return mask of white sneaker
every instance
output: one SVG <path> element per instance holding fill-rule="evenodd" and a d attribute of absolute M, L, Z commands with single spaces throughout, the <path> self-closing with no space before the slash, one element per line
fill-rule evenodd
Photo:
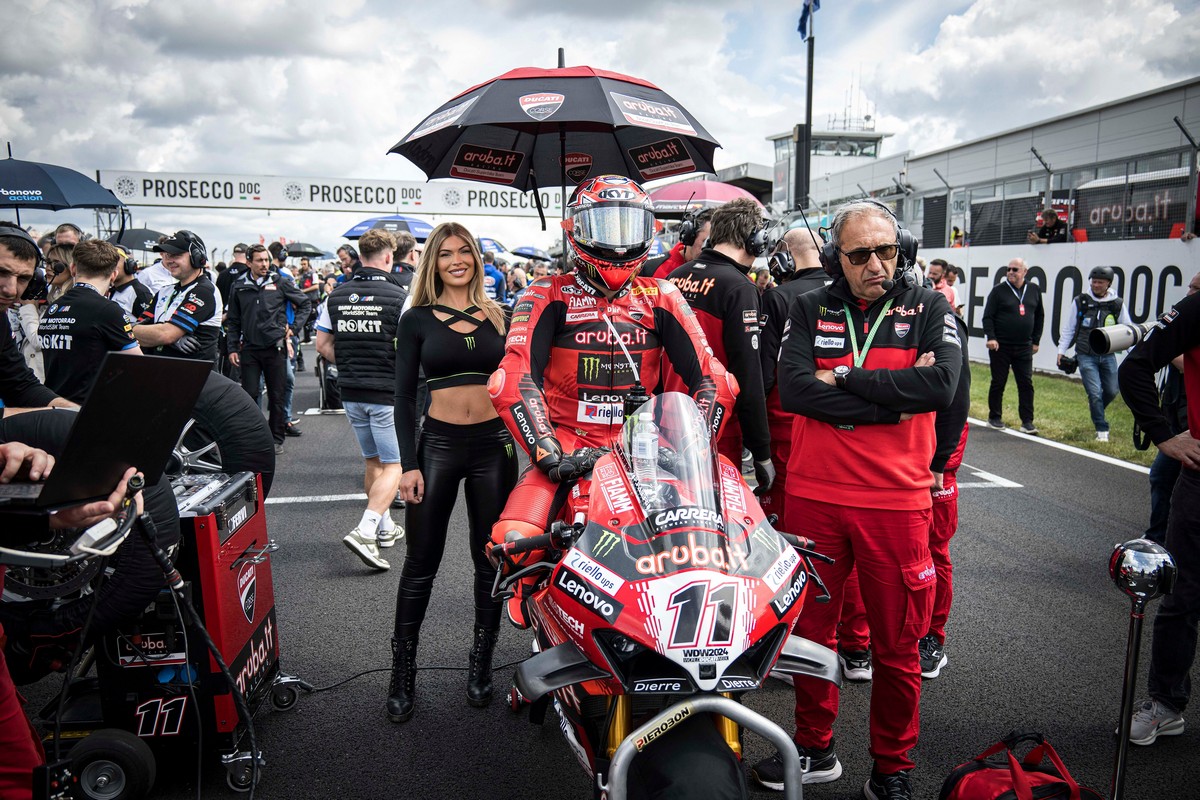
<path fill-rule="evenodd" d="M 357 527 L 343 538 L 343 543 L 362 560 L 365 564 L 378 570 L 390 570 L 390 564 L 380 556 L 378 539 L 374 536 L 365 536 Z"/>
<path fill-rule="evenodd" d="M 392 547 L 398 541 L 404 538 L 405 532 L 402 526 L 397 525 L 388 530 L 379 529 L 377 533 L 378 546 L 382 548 Z"/>
<path fill-rule="evenodd" d="M 1145 700 L 1138 706 L 1133 716 L 1130 734 L 1130 743 L 1144 746 L 1153 744 L 1159 736 L 1179 735 L 1185 731 L 1185 722 L 1181 715 L 1155 700 Z"/>
<path fill-rule="evenodd" d="M 1101 442 L 1109 442 L 1109 431 L 1096 431 L 1096 441 Z"/>

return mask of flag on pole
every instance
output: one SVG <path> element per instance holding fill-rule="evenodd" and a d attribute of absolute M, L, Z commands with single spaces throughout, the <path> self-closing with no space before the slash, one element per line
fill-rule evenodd
<path fill-rule="evenodd" d="M 816 12 L 820 7 L 820 0 L 805 0 L 803 9 L 799 21 L 798 30 L 800 33 L 803 41 L 807 41 L 808 37 L 808 32 L 807 32 L 810 15 Z"/>

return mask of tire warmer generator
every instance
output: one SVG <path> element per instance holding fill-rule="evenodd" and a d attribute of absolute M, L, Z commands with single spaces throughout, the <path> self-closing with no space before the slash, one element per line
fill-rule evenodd
<path fill-rule="evenodd" d="M 110 797 L 114 778 L 132 783 L 130 797 L 141 796 L 134 787 L 155 777 L 155 755 L 173 760 L 194 758 L 201 731 L 205 758 L 215 754 L 225 768 L 227 784 L 236 791 L 249 791 L 254 768 L 247 735 L 227 683 L 198 629 L 182 625 L 170 589 L 164 589 L 138 621 L 100 639 L 96 648 L 97 677 L 73 682 L 61 723 L 64 742 L 79 741 L 67 754 L 83 797 Z M 182 533 L 176 564 L 192 603 L 254 715 L 268 698 L 276 711 L 294 708 L 305 682 L 281 672 L 270 553 L 278 547 L 268 538 L 260 479 L 254 473 L 189 475 L 173 480 Z M 44 729 L 52 729 L 57 703 L 52 701 L 41 713 Z M 145 767 L 149 775 L 124 774 Z"/>

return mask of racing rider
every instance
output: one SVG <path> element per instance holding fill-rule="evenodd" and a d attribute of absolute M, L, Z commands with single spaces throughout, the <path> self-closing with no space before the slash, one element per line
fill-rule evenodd
<path fill-rule="evenodd" d="M 658 391 L 664 354 L 704 413 L 715 437 L 737 393 L 736 381 L 713 356 L 694 315 L 673 284 L 661 280 L 634 277 L 646 259 L 654 236 L 653 202 L 639 185 L 626 177 L 606 175 L 583 182 L 571 198 L 563 225 L 574 254 L 575 272 L 534 282 L 516 306 L 503 360 L 488 384 L 494 406 L 518 442 L 529 452 L 532 466 L 522 475 L 491 535 L 498 544 L 512 532 L 525 537 L 542 533 L 565 497 L 556 484 L 579 476 L 588 468 L 571 453 L 580 448 L 608 447 L 620 434 L 625 394 L 637 383 Z M 518 627 L 526 627 L 519 603 L 524 586 L 509 604 L 509 616 Z M 621 343 L 628 349 L 633 363 L 622 352 Z"/>

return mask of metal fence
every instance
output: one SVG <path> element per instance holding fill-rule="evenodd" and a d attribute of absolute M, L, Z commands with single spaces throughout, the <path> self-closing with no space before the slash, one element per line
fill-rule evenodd
<path fill-rule="evenodd" d="M 1187 231 L 1196 232 L 1197 156 L 1192 148 L 1181 148 L 1048 173 L 1044 172 L 1013 176 L 1000 182 L 949 188 L 908 197 L 894 203 L 900 216 L 926 248 L 960 245 L 1009 245 L 1026 243 L 1029 232 L 1039 228 L 1049 189 L 1051 205 L 1066 222 L 1071 240 L 1080 241 L 1177 238 Z"/>

